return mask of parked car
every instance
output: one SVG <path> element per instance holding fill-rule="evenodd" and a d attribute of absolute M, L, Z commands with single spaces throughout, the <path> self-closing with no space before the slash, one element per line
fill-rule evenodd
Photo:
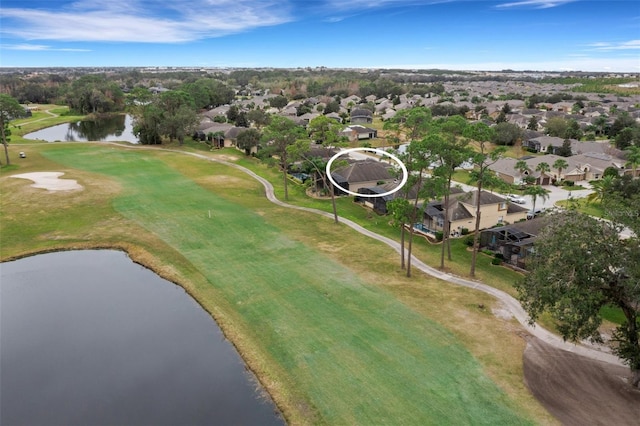
<path fill-rule="evenodd" d="M 526 202 L 526 200 L 524 198 L 524 197 L 514 194 L 506 194 L 505 197 L 508 200 L 517 204 L 525 204 Z"/>
<path fill-rule="evenodd" d="M 532 219 L 546 212 L 546 209 L 544 208 L 536 208 L 535 211 L 531 210 L 527 212 L 527 219 Z"/>

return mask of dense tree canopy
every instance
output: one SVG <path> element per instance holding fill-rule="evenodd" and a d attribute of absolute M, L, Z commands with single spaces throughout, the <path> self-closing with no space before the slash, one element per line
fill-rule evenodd
<path fill-rule="evenodd" d="M 640 380 L 639 310 L 640 306 L 640 245 L 637 237 L 621 239 L 618 234 L 619 228 L 611 222 L 600 221 L 573 211 L 555 215 L 535 241 L 535 251 L 531 257 L 529 267 L 531 271 L 517 286 L 520 299 L 532 320 L 536 320 L 543 312 L 549 312 L 555 320 L 559 331 L 565 339 L 576 341 L 588 338 L 601 342 L 599 327 L 602 322 L 601 310 L 606 306 L 618 308 L 623 312 L 626 320 L 614 333 L 612 345 L 613 351 L 629 365 L 633 372 L 633 384 L 637 387 Z M 637 209 L 633 221 L 638 222 Z"/>
<path fill-rule="evenodd" d="M 134 132 L 142 144 L 156 144 L 161 143 L 162 137 L 168 137 L 170 141 L 177 140 L 182 144 L 186 135 L 191 134 L 199 120 L 193 100 L 188 93 L 180 91 L 167 91 L 154 98 L 151 103 L 131 110 L 135 117 Z"/>
<path fill-rule="evenodd" d="M 223 82 L 210 78 L 201 78 L 192 83 L 187 83 L 182 86 L 182 90 L 190 94 L 197 108 L 201 108 L 214 107 L 231 103 L 233 100 L 235 95 L 234 90 L 230 88 Z"/>
<path fill-rule="evenodd" d="M 494 128 L 495 132 L 492 137 L 492 142 L 498 145 L 505 145 L 510 146 L 515 144 L 522 136 L 522 130 L 516 125 L 512 123 L 507 122 L 498 123 Z"/>
<path fill-rule="evenodd" d="M 124 94 L 118 85 L 114 82 L 109 81 L 103 76 L 99 75 L 89 74 L 81 77 L 73 82 L 65 98 L 70 109 L 81 114 L 100 113 L 105 113 L 123 111 L 125 98 Z"/>
<path fill-rule="evenodd" d="M 259 130 L 254 128 L 250 128 L 239 133 L 236 140 L 236 144 L 238 148 L 244 150 L 247 155 L 251 154 L 251 150 L 259 145 L 262 136 Z"/>

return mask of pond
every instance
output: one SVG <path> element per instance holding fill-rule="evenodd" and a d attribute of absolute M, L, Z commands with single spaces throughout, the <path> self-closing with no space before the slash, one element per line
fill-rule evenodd
<path fill-rule="evenodd" d="M 133 133 L 133 117 L 129 115 L 124 115 L 120 114 L 97 118 L 93 120 L 87 120 L 69 123 L 65 123 L 46 128 L 24 135 L 25 139 L 42 140 L 49 142 L 64 141 L 117 141 L 128 142 L 138 144 L 138 139 Z"/>
<path fill-rule="evenodd" d="M 0 264 L 0 313 L 0 354 L 2 377 L 0 384 L 0 424 L 13 425 L 61 424 L 68 425 L 175 425 L 236 424 L 285 425 L 267 394 L 258 390 L 257 383 L 232 345 L 226 340 L 214 321 L 182 288 L 159 277 L 155 273 L 132 262 L 125 253 L 105 250 L 90 250 L 52 253 Z"/>

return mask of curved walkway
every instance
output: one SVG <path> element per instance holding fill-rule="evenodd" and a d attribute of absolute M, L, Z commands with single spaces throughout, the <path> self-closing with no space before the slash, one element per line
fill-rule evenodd
<path fill-rule="evenodd" d="M 433 277 L 458 285 L 482 291 L 493 296 L 501 301 L 522 326 L 532 335 L 557 348 L 596 360 L 618 365 L 624 365 L 619 358 L 611 354 L 584 346 L 570 343 L 538 325 L 529 324 L 528 315 L 517 300 L 509 294 L 483 283 L 469 280 L 443 272 L 426 264 L 412 255 L 412 266 Z M 244 167 L 230 162 L 209 157 L 205 155 L 194 153 L 186 153 L 200 158 L 235 168 L 247 174 L 262 184 L 265 189 L 267 199 L 273 203 L 279 206 L 317 214 L 333 220 L 333 214 L 321 210 L 293 205 L 280 201 L 275 195 L 274 187 L 269 181 Z M 388 245 L 398 253 L 401 253 L 401 245 L 396 241 L 373 232 L 350 220 L 339 217 L 340 222 L 360 233 Z"/>
<path fill-rule="evenodd" d="M 450 283 L 478 290 L 491 295 L 503 303 L 505 307 L 528 332 L 548 344 L 559 349 L 577 354 L 591 359 L 621 366 L 626 365 L 615 355 L 585 346 L 564 341 L 562 338 L 538 325 L 529 323 L 528 315 L 517 300 L 509 294 L 481 282 L 466 279 L 443 272 L 426 264 L 412 255 L 412 266 L 426 274 Z M 333 214 L 331 213 L 311 208 L 292 205 L 279 200 L 275 195 L 274 187 L 269 181 L 243 166 L 202 154 L 162 148 L 151 148 L 154 149 L 190 155 L 198 158 L 232 167 L 241 171 L 252 177 L 263 185 L 267 199 L 278 206 L 317 214 L 333 220 Z M 398 253 L 401 253 L 401 245 L 396 241 L 373 232 L 352 221 L 345 218 L 339 217 L 339 221 L 360 233 L 388 245 Z M 145 149 L 141 146 L 124 145 L 117 143 L 111 143 L 118 146 L 130 148 Z"/>

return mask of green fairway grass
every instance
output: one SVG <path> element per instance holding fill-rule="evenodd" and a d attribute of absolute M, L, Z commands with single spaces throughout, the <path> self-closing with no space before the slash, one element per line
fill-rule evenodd
<path fill-rule="evenodd" d="M 84 191 L 98 190 L 100 180 L 116 195 L 103 205 L 85 205 L 66 194 L 66 206 L 50 206 L 64 227 L 89 228 L 91 220 L 106 228 L 110 210 L 123 215 L 122 224 L 129 229 L 145 229 L 158 238 L 159 250 L 176 251 L 204 280 L 191 293 L 214 301 L 230 327 L 239 332 L 240 347 L 251 348 L 261 380 L 271 390 L 292 423 L 329 424 L 520 424 L 530 422 L 518 412 L 514 403 L 486 376 L 481 366 L 453 334 L 402 302 L 379 286 L 373 285 L 320 250 L 289 236 L 262 216 L 261 211 L 303 217 L 272 206 L 257 196 L 261 191 L 258 185 L 238 176 L 238 171 L 225 166 L 199 161 L 204 173 L 199 180 L 188 177 L 189 173 L 170 166 L 172 154 L 129 151 L 105 146 L 69 144 L 42 147 L 43 161 L 51 161 L 88 182 Z M 75 215 L 78 208 L 87 223 L 63 224 L 65 213 Z M 28 237 L 39 239 L 50 223 L 43 220 Z M 31 226 L 14 217 L 11 222 L 17 235 Z M 255 209 L 249 209 L 232 199 L 257 198 Z M 362 262 L 376 262 L 362 253 Z M 221 196 L 211 189 L 220 183 Z M 64 239 L 64 235 L 57 235 L 51 245 Z"/>

